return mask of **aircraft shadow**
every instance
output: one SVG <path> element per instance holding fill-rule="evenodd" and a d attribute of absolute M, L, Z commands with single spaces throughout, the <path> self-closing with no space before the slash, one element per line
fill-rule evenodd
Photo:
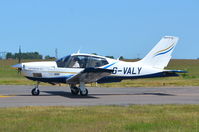
<path fill-rule="evenodd" d="M 85 99 L 92 98 L 98 98 L 93 96 L 92 96 L 88 94 L 88 96 L 73 95 L 69 92 L 59 91 L 58 91 L 41 91 L 48 94 L 50 94 L 45 96 L 53 96 L 51 95 L 56 96 L 60 96 L 70 98 L 87 98 Z"/>
<path fill-rule="evenodd" d="M 106 93 L 108 94 L 92 94 L 90 95 L 97 96 L 101 96 L 114 95 L 150 95 L 163 96 L 177 96 L 173 94 L 161 93 L 135 93 L 129 94 L 131 93 L 127 94 L 112 94 Z"/>
<path fill-rule="evenodd" d="M 82 98 L 89 99 L 87 98 L 94 99 L 101 98 L 98 96 L 115 96 L 130 95 L 149 95 L 164 96 L 177 96 L 173 94 L 163 93 L 152 93 L 154 92 L 147 93 L 149 92 L 145 93 L 147 92 L 143 93 L 135 93 L 119 94 L 110 93 L 94 94 L 88 94 L 88 96 L 73 95 L 69 92 L 61 91 L 41 91 L 41 94 L 38 96 L 60 96 L 68 98 Z M 19 96 L 33 96 L 31 95 L 16 95 Z M 42 94 L 42 93 L 46 93 L 47 94 Z M 96 97 L 97 96 L 99 97 Z"/>

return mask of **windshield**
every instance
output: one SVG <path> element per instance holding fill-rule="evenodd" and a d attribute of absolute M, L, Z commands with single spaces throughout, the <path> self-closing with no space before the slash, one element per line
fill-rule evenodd
<path fill-rule="evenodd" d="M 57 65 L 57 67 L 68 68 L 81 68 L 96 67 L 100 67 L 104 65 L 108 64 L 107 60 L 103 58 L 90 56 L 81 55 L 78 55 L 74 56 L 67 56 L 60 59 L 56 61 Z"/>

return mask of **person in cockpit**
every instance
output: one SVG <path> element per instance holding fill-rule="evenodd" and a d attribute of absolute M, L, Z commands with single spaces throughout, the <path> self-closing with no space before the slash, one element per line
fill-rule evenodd
<path fill-rule="evenodd" d="M 75 57 L 73 61 L 74 61 L 74 63 L 73 67 L 76 68 L 80 68 L 80 59 L 77 57 Z"/>

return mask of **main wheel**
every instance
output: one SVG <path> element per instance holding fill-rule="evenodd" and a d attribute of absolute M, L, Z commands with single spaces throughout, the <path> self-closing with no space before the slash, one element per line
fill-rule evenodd
<path fill-rule="evenodd" d="M 80 90 L 76 87 L 72 87 L 74 88 L 71 88 L 71 93 L 74 95 L 78 95 L 79 91 Z"/>
<path fill-rule="evenodd" d="M 86 88 L 84 91 L 80 91 L 80 95 L 83 96 L 87 96 L 88 94 L 88 90 Z"/>
<path fill-rule="evenodd" d="M 40 94 L 40 90 L 38 88 L 34 88 L 34 90 L 33 88 L 31 92 L 33 96 L 38 96 Z"/>

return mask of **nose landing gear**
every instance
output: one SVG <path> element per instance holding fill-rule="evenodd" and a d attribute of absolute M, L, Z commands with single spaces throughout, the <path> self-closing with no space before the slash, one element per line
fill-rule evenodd
<path fill-rule="evenodd" d="M 31 92 L 33 96 L 38 96 L 40 93 L 40 91 L 38 87 L 40 82 L 36 82 L 38 83 L 36 84 L 34 90 L 33 88 Z"/>

